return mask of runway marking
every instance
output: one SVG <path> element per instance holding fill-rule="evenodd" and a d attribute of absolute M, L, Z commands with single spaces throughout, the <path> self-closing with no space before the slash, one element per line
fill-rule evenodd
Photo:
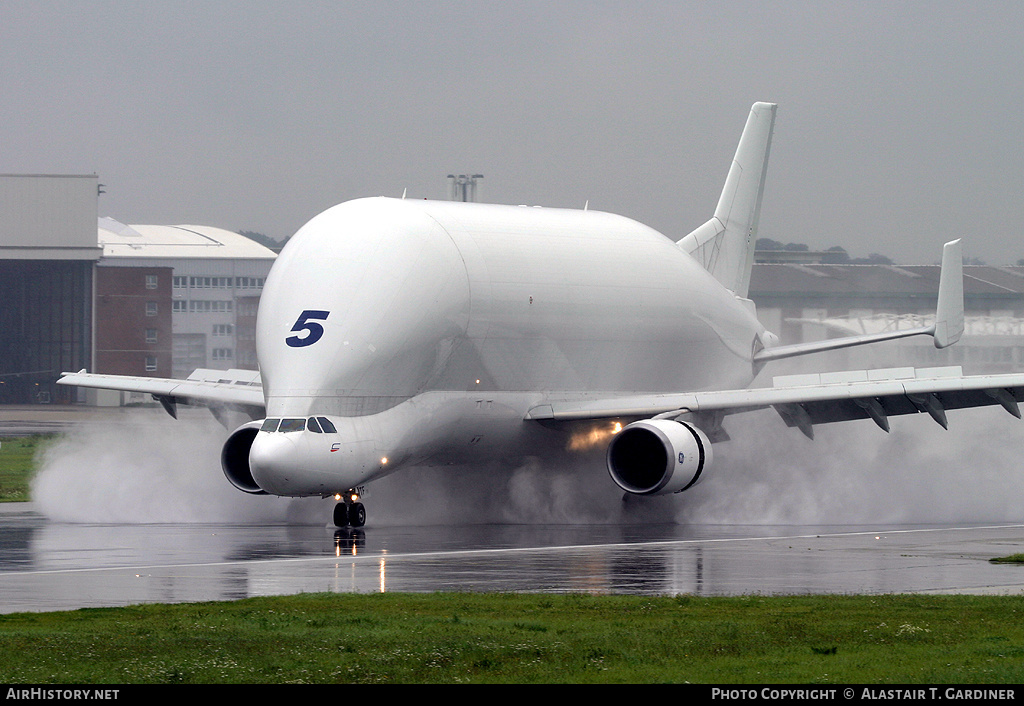
<path fill-rule="evenodd" d="M 870 530 L 851 532 L 713 538 L 668 540 L 632 543 L 624 542 L 593 544 L 563 545 L 551 547 L 520 547 L 414 552 L 391 554 L 385 550 L 373 553 L 339 556 L 313 556 L 176 564 L 141 565 L 16 571 L 2 571 L 0 576 L 23 576 L 99 572 L 150 571 L 163 569 L 210 568 L 264 564 L 315 563 L 333 562 L 339 565 L 360 562 L 376 562 L 382 559 L 392 560 L 401 559 L 410 560 L 520 553 L 543 553 L 611 549 L 627 549 L 644 550 L 654 548 L 700 544 L 711 544 L 762 541 L 800 540 L 902 534 L 989 530 L 1024 529 L 1024 524 Z"/>

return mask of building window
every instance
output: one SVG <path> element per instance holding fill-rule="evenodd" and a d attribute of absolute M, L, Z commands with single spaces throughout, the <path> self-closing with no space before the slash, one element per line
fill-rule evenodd
<path fill-rule="evenodd" d="M 233 350 L 229 348 L 216 348 L 212 350 L 212 359 L 215 361 L 224 361 L 233 359 Z"/>
<path fill-rule="evenodd" d="M 172 302 L 172 311 L 177 313 L 188 312 L 188 302 L 184 300 L 176 300 Z"/>
<path fill-rule="evenodd" d="M 184 276 L 173 276 L 173 287 L 177 289 L 183 289 L 188 287 L 188 277 Z"/>
<path fill-rule="evenodd" d="M 191 300 L 189 306 L 189 312 L 231 312 L 233 309 L 233 302 L 230 300 L 221 301 L 217 300 Z"/>
<path fill-rule="evenodd" d="M 158 285 L 158 275 L 146 275 L 145 280 L 147 289 L 157 289 Z"/>
<path fill-rule="evenodd" d="M 146 343 L 157 343 L 158 335 L 158 330 L 154 328 L 146 328 Z"/>
<path fill-rule="evenodd" d="M 233 333 L 233 325 L 229 324 L 214 324 L 213 329 L 213 336 L 231 336 Z"/>
<path fill-rule="evenodd" d="M 253 297 L 248 297 L 238 300 L 238 312 L 239 316 L 256 316 L 258 311 L 258 303 L 252 301 Z"/>
<path fill-rule="evenodd" d="M 228 289 L 232 288 L 232 277 L 190 277 L 190 286 L 193 288 L 211 288 Z"/>
<path fill-rule="evenodd" d="M 157 360 L 156 356 L 146 356 L 145 363 L 145 368 L 146 372 L 155 372 L 157 369 Z"/>
<path fill-rule="evenodd" d="M 158 302 L 146 302 L 146 316 L 150 316 L 150 317 L 158 315 Z"/>
<path fill-rule="evenodd" d="M 265 278 L 261 277 L 236 277 L 236 288 L 241 289 L 258 289 L 264 287 Z"/>

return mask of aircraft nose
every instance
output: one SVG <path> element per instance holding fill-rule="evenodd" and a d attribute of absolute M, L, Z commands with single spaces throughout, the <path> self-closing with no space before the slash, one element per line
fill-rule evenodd
<path fill-rule="evenodd" d="M 355 487 L 388 470 L 389 460 L 376 450 L 372 440 L 350 440 L 353 434 L 306 431 L 259 432 L 252 441 L 248 455 L 249 474 L 258 487 L 268 493 L 283 496 L 329 495 Z"/>

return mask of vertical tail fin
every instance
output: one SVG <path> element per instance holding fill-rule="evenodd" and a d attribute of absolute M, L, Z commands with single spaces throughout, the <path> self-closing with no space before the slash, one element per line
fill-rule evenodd
<path fill-rule="evenodd" d="M 740 297 L 746 297 L 748 291 L 759 217 L 777 105 L 759 102 L 752 106 L 713 218 L 679 241 L 678 245 L 698 259 L 711 274 L 728 289 Z"/>

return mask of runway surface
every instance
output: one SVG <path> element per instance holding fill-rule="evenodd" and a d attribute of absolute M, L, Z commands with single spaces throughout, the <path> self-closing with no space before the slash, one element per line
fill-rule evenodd
<path fill-rule="evenodd" d="M 583 526 L 510 526 L 506 525 L 367 528 L 341 531 L 321 526 L 51 524 L 23 505 L 0 506 L 0 612 L 45 611 L 159 602 L 192 602 L 305 592 L 466 591 L 568 592 L 720 595 L 838 593 L 1019 593 L 1024 591 L 1024 566 L 990 564 L 989 558 L 1018 552 L 1024 541 L 1024 525 L 973 527 L 728 527 L 663 525 Z"/>
<path fill-rule="evenodd" d="M 373 517 L 364 529 L 339 531 L 321 524 L 274 523 L 204 523 L 58 522 L 45 517 L 29 504 L 0 504 L 0 613 L 59 610 L 158 602 L 191 602 L 304 592 L 467 591 L 567 592 L 722 595 L 837 593 L 1024 593 L 1024 566 L 991 564 L 988 559 L 1024 551 L 1024 524 L 947 525 L 753 526 L 655 523 L 603 523 L 571 525 L 453 523 L 435 526 L 374 526 Z M 38 406 L 0 408 L 0 437 L 76 428 L 115 429 L 123 435 L 141 435 L 148 427 L 160 431 L 145 440 L 151 445 L 176 424 L 160 410 L 101 409 L 80 407 L 45 408 Z M 224 489 L 213 479 L 214 486 L 185 487 L 188 497 Z M 79 472 L 77 456 L 62 483 L 71 483 Z M 58 492 L 75 498 L 84 488 L 62 485 Z M 150 482 L 128 488 L 129 497 L 150 490 Z M 102 445 L 89 445 L 87 453 L 101 453 Z M 113 487 L 128 483 L 128 474 Z"/>

